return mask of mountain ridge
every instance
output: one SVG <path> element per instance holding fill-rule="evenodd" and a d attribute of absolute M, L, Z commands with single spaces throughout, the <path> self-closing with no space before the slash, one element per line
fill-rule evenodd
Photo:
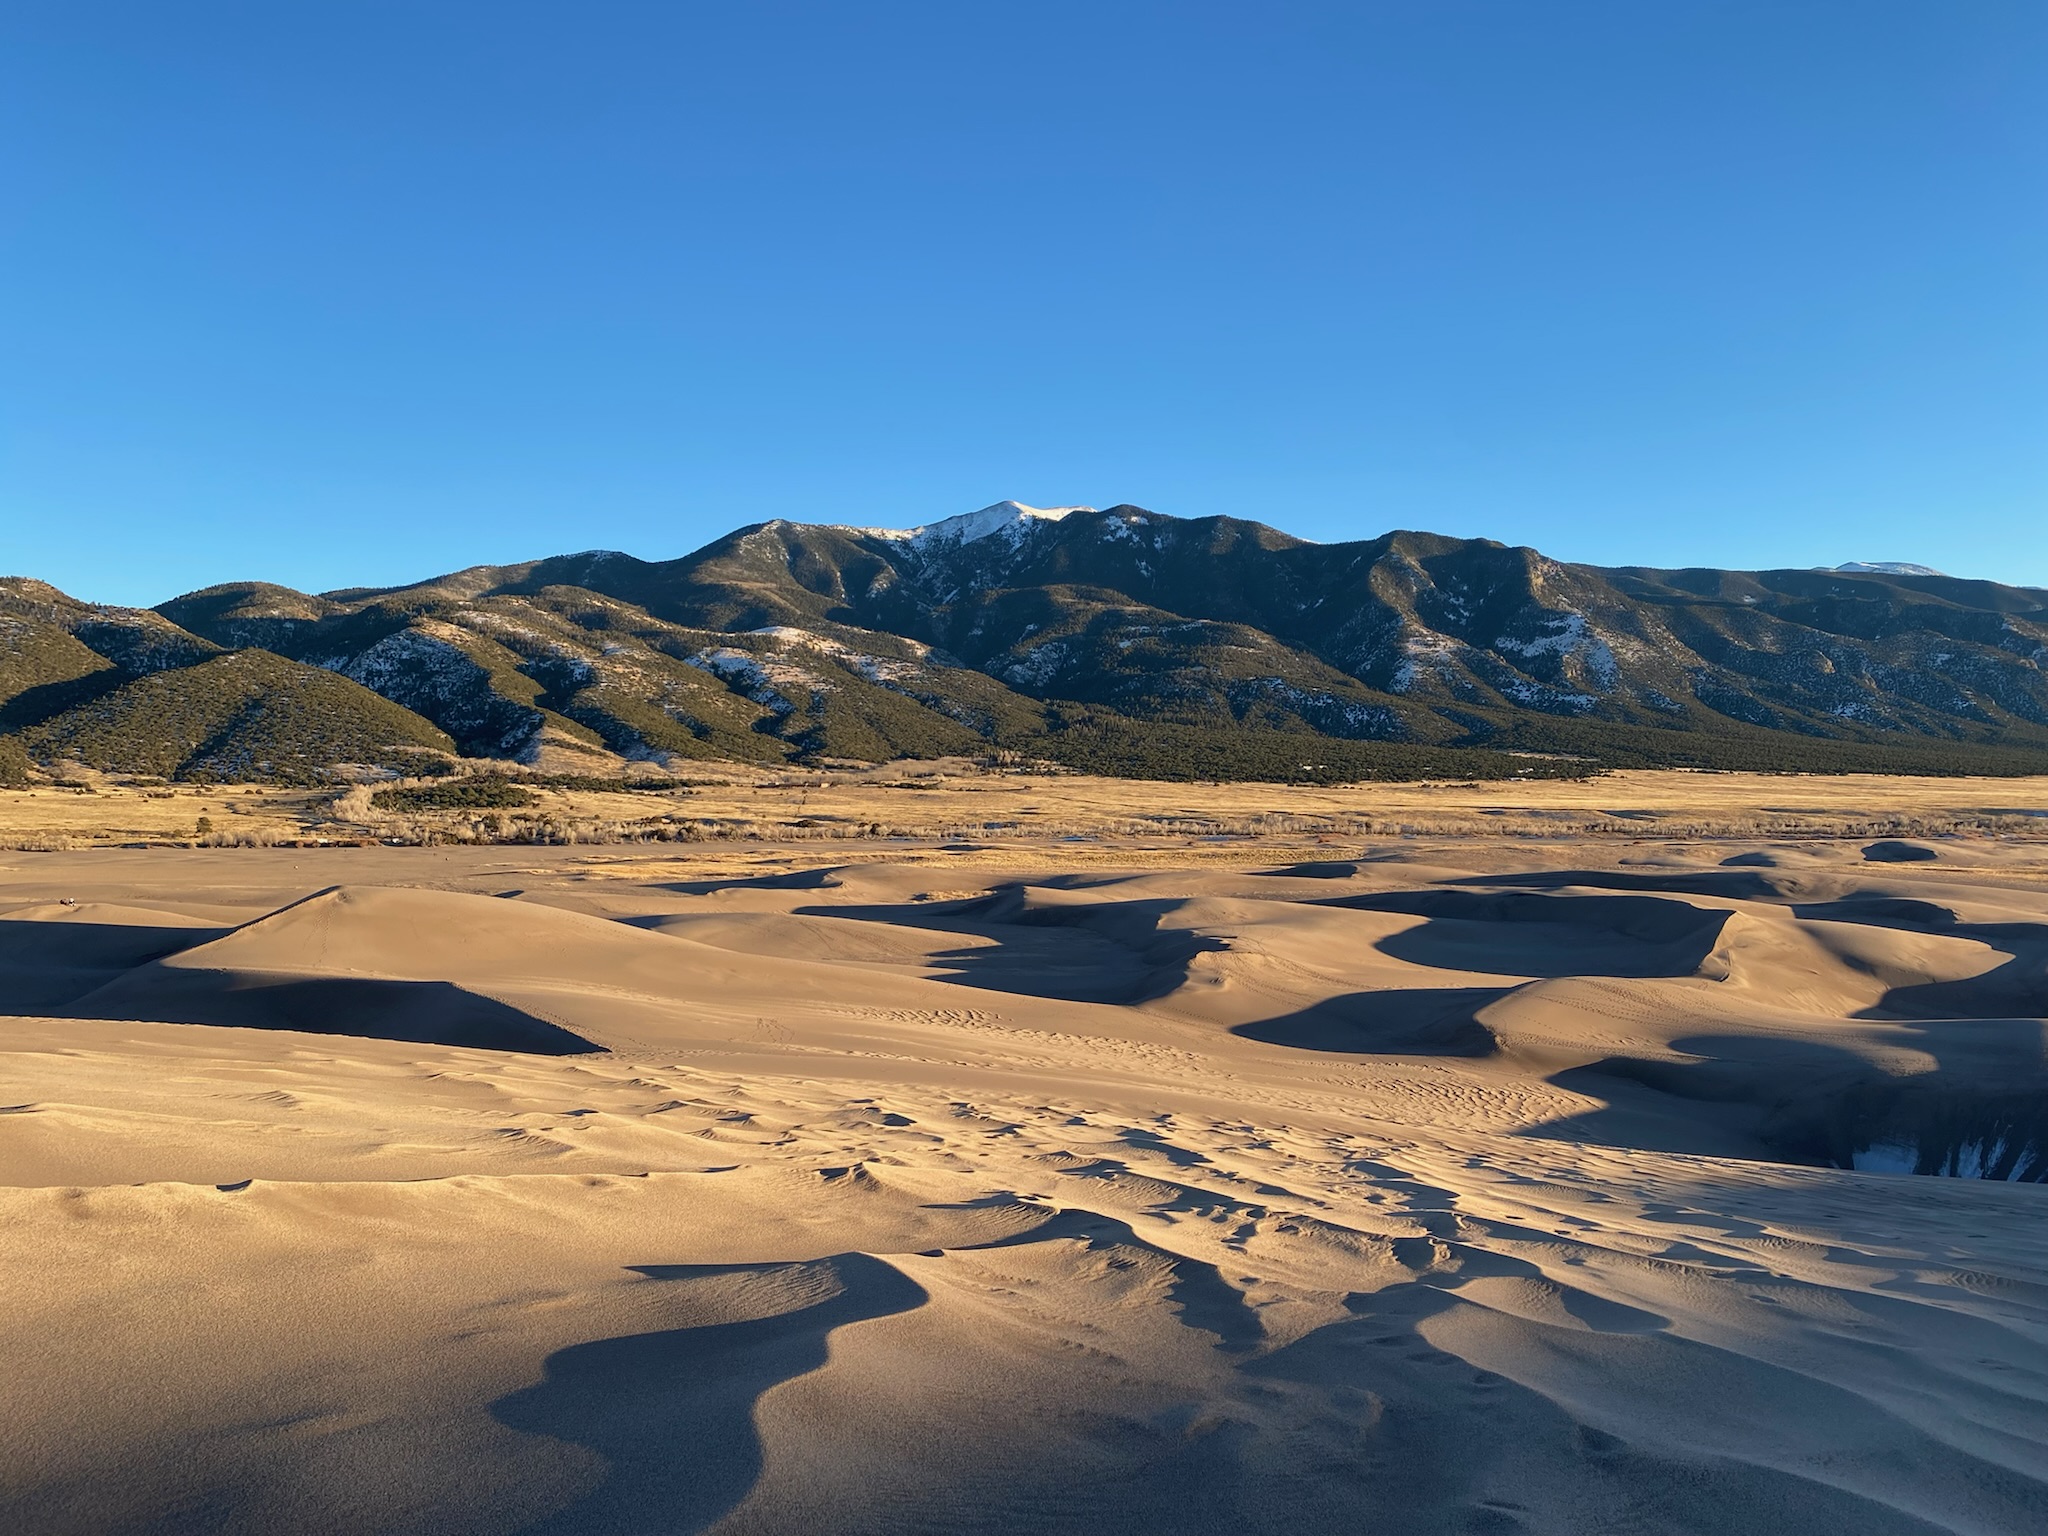
<path fill-rule="evenodd" d="M 1903 569 L 1738 571 L 1578 565 L 1498 542 L 1397 529 L 1366 540 L 1316 544 L 1249 518 L 1175 518 L 1136 506 L 1043 508 L 1004 502 L 906 530 L 772 520 L 745 526 L 668 561 L 601 549 L 449 572 L 405 585 L 306 593 L 260 581 L 220 583 L 140 611 L 85 604 L 25 578 L 0 582 L 0 622 L 16 634 L 0 678 L 0 734 L 44 761 L 85 694 L 250 650 L 345 679 L 411 716 L 378 716 L 398 759 L 438 739 L 473 757 L 529 761 L 544 743 L 658 761 L 723 758 L 768 762 L 1005 750 L 1157 773 L 1301 760 L 1281 775 L 1459 770 L 1476 752 L 1565 754 L 1595 761 L 1847 767 L 1887 760 L 2048 764 L 2048 592 Z"/>

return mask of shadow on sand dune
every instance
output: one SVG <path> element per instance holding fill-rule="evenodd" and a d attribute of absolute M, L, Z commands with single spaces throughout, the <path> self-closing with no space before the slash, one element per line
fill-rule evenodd
<path fill-rule="evenodd" d="M 1265 1043 L 1312 1051 L 1360 1054 L 1412 1054 L 1475 1057 L 1491 1054 L 1497 1047 L 1496 1037 L 1477 1017 L 1479 1011 L 1515 991 L 1514 987 L 1426 988 L 1349 993 L 1324 1000 L 1293 1013 L 1232 1027 L 1231 1034 Z"/>
<path fill-rule="evenodd" d="M 312 905 L 315 896 L 240 928 L 55 919 L 0 921 L 0 1012 L 51 1017 L 268 1029 L 551 1055 L 596 1052 L 602 1048 L 559 1024 L 446 980 L 323 974 L 298 969 L 195 965 L 189 952 Z"/>
<path fill-rule="evenodd" d="M 686 1281 L 741 1276 L 813 1278 L 814 1271 L 828 1270 L 832 1293 L 811 1305 L 757 1319 L 603 1339 L 562 1349 L 547 1358 L 543 1381 L 493 1402 L 491 1415 L 510 1428 L 589 1447 L 608 1463 L 603 1482 L 549 1518 L 524 1528 L 523 1536 L 576 1536 L 596 1532 L 643 1536 L 701 1530 L 737 1506 L 759 1478 L 764 1457 L 753 1417 L 756 1402 L 769 1389 L 824 1365 L 829 1333 L 846 1324 L 905 1312 L 926 1302 L 926 1292 L 893 1266 L 864 1254 L 846 1253 L 812 1264 L 639 1266 L 651 1281 Z"/>
<path fill-rule="evenodd" d="M 1681 1536 L 1768 1531 L 1793 1536 L 1930 1536 L 1944 1528 L 1885 1501 L 1888 1465 L 1908 1469 L 1898 1480 L 1971 1477 L 1984 1493 L 1974 1515 L 2013 1517 L 2028 1507 L 2033 1489 L 2021 1474 L 1946 1446 L 1856 1393 L 1779 1365 L 1673 1335 L 1662 1317 L 1549 1281 L 1535 1267 L 1466 1249 L 1471 1264 L 1449 1280 L 1432 1276 L 1345 1298 L 1352 1319 L 1327 1325 L 1251 1364 L 1247 1382 L 1326 1394 L 1334 1412 L 1287 1427 L 1296 1458 L 1346 1465 L 1350 1482 L 1309 1480 L 1311 1497 L 1334 1485 L 1353 1492 L 1345 1506 L 1301 1509 L 1292 1529 L 1505 1536 L 1532 1531 L 1639 1531 Z M 1671 1397 L 1645 1404 L 1638 1417 L 1566 1392 L 1552 1397 L 1488 1368 L 1505 1358 L 1538 1375 L 1556 1366 L 1580 1380 L 1594 1361 L 1637 1382 L 1675 1378 L 1700 1397 L 1691 1407 Z M 1769 1412 L 1791 1411 L 1819 1425 L 1830 1454 L 1812 1458 L 1812 1472 L 1746 1427 Z M 1536 1323 L 1495 1310 L 1483 1288 L 1488 1283 L 1556 1302 L 1555 1321 Z"/>
<path fill-rule="evenodd" d="M 168 926 L 82 921 L 36 921 L 0 920 L 0 1011 L 17 1014 L 61 1012 L 66 1006 L 138 967 L 221 937 L 230 929 L 188 925 Z"/>
<path fill-rule="evenodd" d="M 1314 901 L 1312 905 L 1425 917 L 1423 925 L 1379 939 L 1375 947 L 1396 959 L 1437 969 L 1531 977 L 1599 976 L 1648 978 L 1693 975 L 1712 952 L 1731 913 L 1664 898 L 1644 896 L 1562 896 L 1435 889 L 1336 897 Z"/>
<path fill-rule="evenodd" d="M 994 943 L 935 952 L 929 960 L 949 971 L 935 978 L 979 989 L 1068 1001 L 1134 1005 L 1168 995 L 1189 980 L 1189 964 L 1197 954 L 1227 950 L 1226 941 L 1169 926 L 1165 920 L 1185 904 L 1174 899 L 1144 899 L 1115 902 L 1039 905 L 1022 887 L 1007 887 L 987 897 L 957 903 L 814 907 L 796 908 L 799 915 L 841 918 L 988 939 Z"/>
<path fill-rule="evenodd" d="M 231 971 L 149 967 L 128 974 L 54 1012 L 65 1017 L 266 1029 L 549 1055 L 585 1054 L 603 1049 L 565 1027 L 448 982 L 281 975 Z"/>
<path fill-rule="evenodd" d="M 1892 987 L 1865 1017 L 1971 1020 L 2048 1018 L 2048 925 L 2028 922 L 1968 923 L 1958 921 L 1954 912 L 1932 903 L 1910 900 L 1868 899 L 1794 907 L 1794 913 L 1803 919 L 1827 919 L 1934 934 L 1978 942 L 2006 955 L 2005 963 L 1976 976 Z"/>
<path fill-rule="evenodd" d="M 1561 1087 L 1609 1102 L 1607 1107 L 1529 1129 L 1526 1136 L 1686 1151 L 1685 1130 L 1747 1137 L 1759 1158 L 1819 1166 L 2048 1182 L 2048 1074 L 2042 1070 L 2043 1024 L 2027 1019 L 1941 1020 L 1902 1032 L 1901 1043 L 1935 1057 L 1937 1070 L 1908 1077 L 1890 1076 L 1862 1055 L 1824 1042 L 1755 1035 L 1681 1037 L 1669 1044 L 1686 1059 L 1613 1058 L 1559 1073 L 1550 1080 Z M 1645 1125 L 1658 1127 L 1655 1138 L 1642 1135 Z M 1647 1114 L 1646 1097 L 1659 1101 Z"/>
<path fill-rule="evenodd" d="M 1146 1243 L 1123 1220 L 1072 1207 L 1035 1229 L 979 1248 L 1040 1248 L 1045 1287 L 1013 1314 L 1020 1332 L 994 1328 L 993 1359 L 1043 1360 L 1044 1327 L 1103 1270 L 1164 1262 L 1164 1298 L 1183 1323 L 1215 1339 L 1180 1387 L 1124 1361 L 1087 1396 L 1040 1398 L 1025 1412 L 980 1396 L 931 1405 L 905 1398 L 907 1439 L 866 1421 L 861 1404 L 803 1420 L 796 1469 L 771 1478 L 758 1405 L 770 1390 L 825 1365 L 834 1329 L 923 1307 L 928 1292 L 882 1259 L 852 1253 L 809 1264 L 643 1267 L 654 1281 L 790 1280 L 785 1295 L 831 1293 L 770 1317 L 604 1339 L 556 1351 L 539 1383 L 495 1401 L 491 1416 L 511 1429 L 584 1446 L 605 1458 L 602 1481 L 521 1536 L 660 1536 L 718 1528 L 759 1489 L 768 1500 L 733 1523 L 741 1530 L 998 1533 L 1055 1529 L 1118 1536 L 1159 1533 L 1371 1530 L 1393 1536 L 1508 1536 L 1532 1530 L 1652 1530 L 1687 1536 L 1734 1530 L 1922 1536 L 1939 1528 L 1854 1489 L 1887 1487 L 1886 1467 L 1975 1489 L 1970 1513 L 1986 1529 L 2021 1506 L 2033 1489 L 2024 1477 L 1951 1448 L 1855 1393 L 1771 1363 L 1673 1336 L 1668 1318 L 1550 1278 L 1530 1262 L 1448 1240 L 1460 1263 L 1435 1273 L 1447 1240 L 1404 1236 L 1393 1245 L 1416 1278 L 1343 1297 L 1342 1315 L 1274 1347 L 1246 1295 L 1216 1268 Z M 1583 1379 L 1588 1369 L 1707 1385 L 1699 1405 L 1654 1398 L 1641 1424 L 1592 1397 L 1599 1429 L 1571 1405 L 1474 1362 L 1509 1355 Z M 1749 1427 L 1764 1405 L 1789 1402 L 1823 1429 L 1827 1470 L 1808 1477 L 1775 1464 L 1790 1459 Z M 1457 1233 L 1457 1196 L 1388 1169 L 1375 1175 L 1417 1224 Z M 912 1374 L 954 1366 L 942 1334 L 930 1336 L 931 1358 L 906 1334 L 890 1359 Z M 1688 1445 L 1689 1416 L 1707 1425 L 1712 1450 Z M 1549 1243 L 1551 1234 L 1498 1227 L 1497 1235 Z"/>
<path fill-rule="evenodd" d="M 2008 957 L 1982 975 L 1897 985 L 1848 1018 L 1897 1026 L 1884 1043 L 1934 1058 L 1935 1070 L 1901 1077 L 1847 1043 L 1762 1032 L 1675 1038 L 1653 1054 L 1616 1056 L 1558 1072 L 1551 1083 L 1607 1102 L 1605 1107 L 1534 1128 L 1524 1134 L 1654 1150 L 1701 1152 L 1841 1167 L 2041 1180 L 2048 1169 L 2048 925 L 2024 922 L 1964 923 L 1947 907 L 1921 899 L 1857 893 L 1825 901 L 1791 902 L 1769 892 L 1799 922 L 1850 924 L 1975 941 Z M 1527 942 L 1513 935 L 1518 919 L 1559 931 L 1545 913 L 1581 905 L 1605 930 L 1588 945 L 1559 944 L 1554 975 L 1680 975 L 1708 954 L 1728 915 L 1658 898 L 1429 891 L 1343 899 L 1343 905 L 1425 913 L 1432 921 L 1381 946 L 1430 963 L 1489 969 L 1470 948 L 1495 942 L 1501 966 L 1532 964 Z M 1750 873 L 1642 877 L 1575 871 L 1515 878 L 1522 884 L 1627 884 L 1733 896 Z M 1620 969 L 1615 959 L 1631 965 L 1656 959 L 1672 969 Z"/>
<path fill-rule="evenodd" d="M 1709 898 L 1767 901 L 1782 899 L 1782 880 L 1750 868 L 1735 868 L 1666 873 L 1604 870 L 1566 870 L 1464 876 L 1445 883 L 1457 887 L 1513 888 L 1528 891 L 1576 888 L 1673 896 L 1695 895 Z"/>
<path fill-rule="evenodd" d="M 744 890 L 772 891 L 833 889 L 843 885 L 842 866 L 825 866 L 764 875 L 714 878 L 705 880 L 668 882 L 655 887 L 684 895 L 701 896 Z"/>

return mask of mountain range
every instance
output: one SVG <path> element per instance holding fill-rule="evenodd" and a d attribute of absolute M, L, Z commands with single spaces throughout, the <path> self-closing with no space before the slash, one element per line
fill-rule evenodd
<path fill-rule="evenodd" d="M 1553 762 L 1818 769 L 2048 771 L 2048 591 L 1950 577 L 1893 563 L 1761 572 L 1582 566 L 1495 542 L 1410 532 L 1322 545 L 1237 517 L 1179 519 L 1131 506 L 1039 509 L 1006 502 L 908 531 L 775 521 L 744 528 L 673 561 L 594 552 L 458 571 L 406 586 L 310 594 L 258 581 L 218 585 L 142 610 L 88 604 L 29 578 L 0 579 L 0 774 L 65 763 L 163 777 L 315 781 L 339 763 L 417 769 L 453 755 L 532 762 L 550 747 L 652 760 L 818 761 L 999 751 L 1142 776 L 1318 778 L 1523 772 Z"/>

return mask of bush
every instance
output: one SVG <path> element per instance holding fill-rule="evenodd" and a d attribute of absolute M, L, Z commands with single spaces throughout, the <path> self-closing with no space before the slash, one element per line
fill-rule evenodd
<path fill-rule="evenodd" d="M 523 782 L 537 788 L 596 793 L 655 793 L 692 792 L 689 787 L 676 780 L 665 777 L 644 777 L 630 778 L 567 774 L 529 775 Z"/>
<path fill-rule="evenodd" d="M 370 799 L 376 809 L 394 812 L 415 812 L 431 810 L 477 810 L 523 808 L 537 803 L 537 797 L 514 784 L 503 774 L 487 773 L 453 779 L 432 785 L 398 786 L 377 791 Z"/>

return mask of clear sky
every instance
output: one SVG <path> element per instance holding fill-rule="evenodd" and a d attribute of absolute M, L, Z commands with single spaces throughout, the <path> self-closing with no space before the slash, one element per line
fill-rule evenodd
<path fill-rule="evenodd" d="M 1349 3 L 613 3 L 609 0 L 10 0 L 0 17 L 0 570 L 42 576 L 85 598 L 148 603 L 212 581 L 258 576 L 316 590 L 600 546 L 663 559 L 766 517 L 909 526 L 1006 498 L 1253 517 L 1325 541 L 1407 527 L 1486 536 L 1596 563 L 1794 565 L 1893 559 L 2048 585 L 2048 5 L 2039 0 L 1353 0 Z"/>

